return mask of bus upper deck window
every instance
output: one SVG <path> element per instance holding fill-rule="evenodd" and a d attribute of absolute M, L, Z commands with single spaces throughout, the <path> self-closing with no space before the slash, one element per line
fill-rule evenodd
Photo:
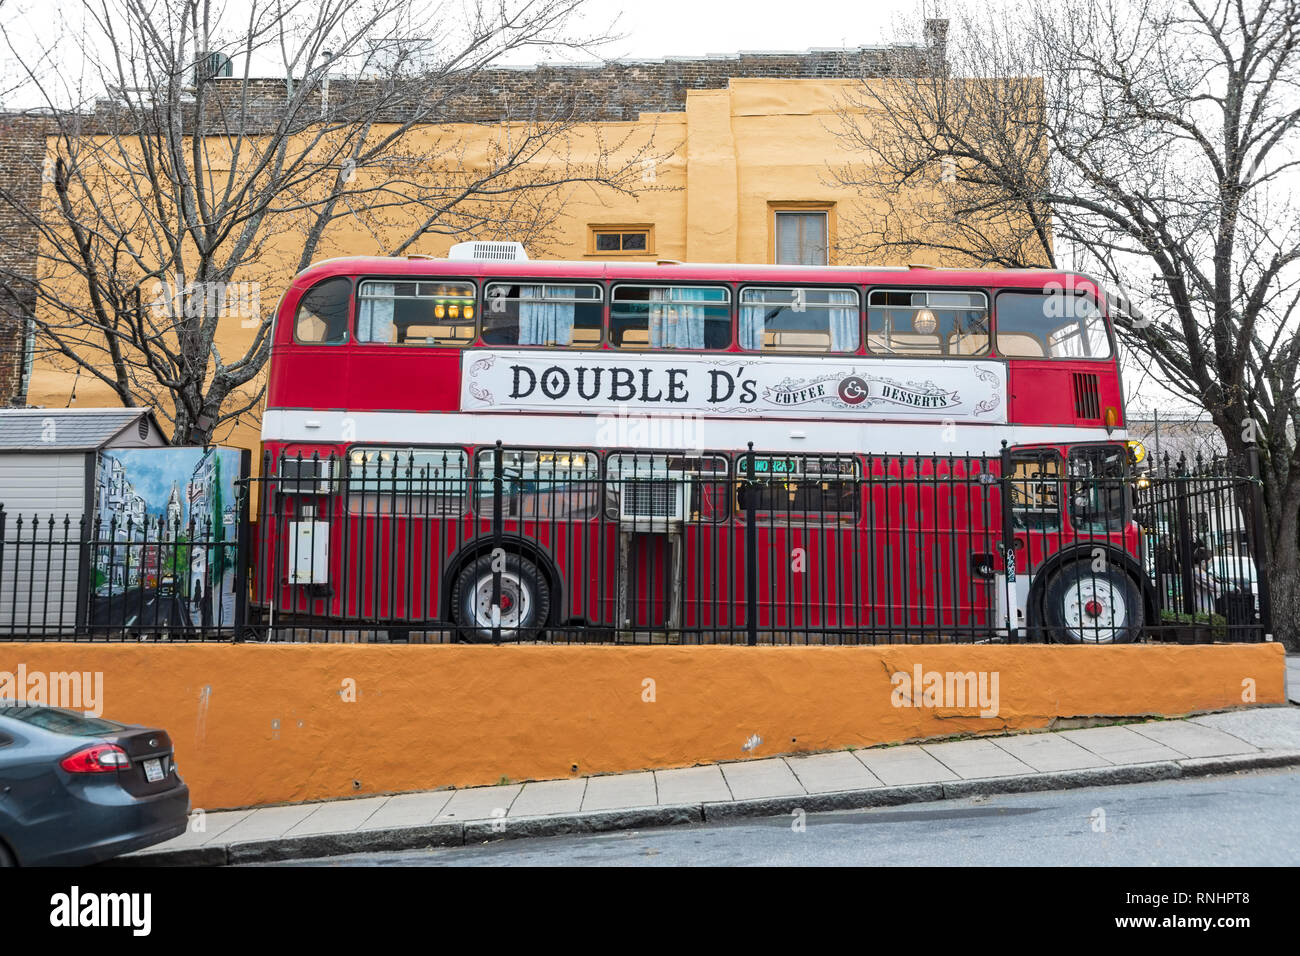
<path fill-rule="evenodd" d="M 1085 295 L 1063 292 L 1051 293 L 1029 292 L 1000 292 L 996 304 L 997 347 L 1000 353 L 1010 357 L 1084 359 L 1109 358 L 1111 353 L 1105 320 L 1093 299 Z"/>
<path fill-rule="evenodd" d="M 848 352 L 856 352 L 860 344 L 860 313 L 858 293 L 854 290 L 815 288 L 747 288 L 742 291 L 739 330 L 741 347 L 751 351 Z"/>
<path fill-rule="evenodd" d="M 731 341 L 730 291 L 725 287 L 697 286 L 658 286 L 620 285 L 613 290 L 610 320 L 610 341 L 616 347 L 630 349 L 673 349 L 718 350 L 727 348 Z"/>
<path fill-rule="evenodd" d="M 294 335 L 296 342 L 314 344 L 341 344 L 347 342 L 352 289 L 351 280 L 342 276 L 322 281 L 311 288 L 302 298 L 295 318 Z"/>
<path fill-rule="evenodd" d="M 466 345 L 474 339 L 476 302 L 474 285 L 468 282 L 443 280 L 393 281 L 371 280 L 360 284 L 356 339 L 359 343 L 406 345 Z"/>
<path fill-rule="evenodd" d="M 876 289 L 869 294 L 867 346 L 869 352 L 889 355 L 947 357 L 980 355 L 990 350 L 987 297 L 982 292 Z"/>
<path fill-rule="evenodd" d="M 599 348 L 603 318 L 602 289 L 596 284 L 539 284 L 490 283 L 485 288 L 482 321 L 482 339 L 487 345 L 526 346 L 559 346 L 581 348 Z"/>

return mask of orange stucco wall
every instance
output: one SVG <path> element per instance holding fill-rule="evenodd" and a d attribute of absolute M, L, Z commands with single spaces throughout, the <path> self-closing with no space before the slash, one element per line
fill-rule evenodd
<path fill-rule="evenodd" d="M 0 671 L 102 671 L 104 717 L 167 728 L 196 807 L 208 809 L 355 795 L 653 768 L 870 745 L 944 735 L 1048 727 L 1057 717 L 1171 715 L 1243 705 L 1243 682 L 1252 680 L 1257 704 L 1284 703 L 1284 652 L 1281 645 L 1089 647 L 1035 646 L 730 647 L 243 645 L 174 645 L 0 644 Z M 923 671 L 997 672 L 999 716 L 981 719 L 976 708 L 896 707 L 892 673 Z M 756 734 L 763 742 L 748 751 L 741 748 Z"/>

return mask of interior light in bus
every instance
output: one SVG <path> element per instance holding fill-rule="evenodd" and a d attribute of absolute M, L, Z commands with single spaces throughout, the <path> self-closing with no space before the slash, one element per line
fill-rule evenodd
<path fill-rule="evenodd" d="M 443 319 L 446 313 L 445 307 L 440 303 L 435 305 L 434 310 L 434 318 Z"/>
<path fill-rule="evenodd" d="M 915 314 L 913 321 L 913 325 L 916 332 L 927 335 L 934 333 L 937 327 L 937 319 L 933 312 L 928 309 L 922 309 Z"/>
<path fill-rule="evenodd" d="M 465 305 L 463 309 L 463 317 L 466 319 L 472 319 L 474 314 L 474 307 L 471 305 Z"/>
<path fill-rule="evenodd" d="M 458 317 L 459 313 L 459 309 L 457 305 L 453 304 L 447 307 L 447 314 L 453 319 Z"/>

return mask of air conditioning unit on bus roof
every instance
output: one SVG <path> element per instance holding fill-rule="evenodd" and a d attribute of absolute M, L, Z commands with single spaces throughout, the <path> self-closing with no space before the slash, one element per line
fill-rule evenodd
<path fill-rule="evenodd" d="M 468 241 L 455 244 L 449 249 L 448 260 L 496 261 L 507 262 L 528 261 L 528 256 L 522 242 L 490 241 Z"/>

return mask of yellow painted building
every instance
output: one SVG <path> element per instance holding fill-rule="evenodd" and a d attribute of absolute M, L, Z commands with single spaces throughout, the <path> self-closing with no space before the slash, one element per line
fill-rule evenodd
<path fill-rule="evenodd" d="M 666 102 L 668 109 L 636 110 L 634 118 L 602 119 L 569 136 L 570 158 L 619 142 L 625 150 L 646 149 L 634 195 L 579 186 L 565 196 L 547 248 L 528 250 L 533 258 L 594 260 L 665 259 L 699 262 L 771 262 L 834 263 L 846 260 L 837 250 L 842 231 L 858 217 L 872 213 L 863 196 L 833 184 L 832 168 L 852 160 L 836 133 L 841 123 L 836 112 L 853 92 L 863 63 L 884 52 L 866 48 L 845 53 L 765 54 L 624 66 L 623 80 L 569 66 L 575 77 L 612 102 L 607 112 L 628 111 L 628 101 Z M 111 390 L 53 359 L 38 357 L 30 378 L 27 400 L 30 405 L 87 407 L 118 404 Z M 295 221 L 280 223 L 254 270 L 236 276 L 237 280 L 260 283 L 260 308 L 270 310 L 292 278 L 300 248 Z M 323 240 L 320 257 L 375 254 L 409 224 L 389 218 L 387 226 L 359 218 L 343 218 Z M 479 122 L 417 129 L 405 151 L 419 155 L 421 136 L 461 142 L 458 153 L 469 166 L 482 159 L 509 126 Z M 259 420 L 253 412 L 216 431 L 217 442 L 258 448 Z M 217 346 L 225 356 L 243 352 L 254 333 L 250 322 L 224 321 L 217 331 Z M 407 252 L 443 257 L 452 243 L 473 237 L 427 235 Z"/>

